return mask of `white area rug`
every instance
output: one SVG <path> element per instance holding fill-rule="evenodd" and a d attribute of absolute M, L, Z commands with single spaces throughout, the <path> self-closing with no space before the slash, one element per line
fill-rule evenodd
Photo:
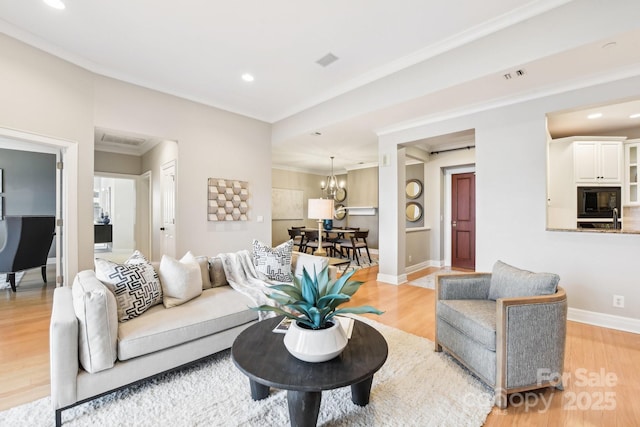
<path fill-rule="evenodd" d="M 359 407 L 350 401 L 350 387 L 323 392 L 318 426 L 481 426 L 492 407 L 491 393 L 444 354 L 433 352 L 433 342 L 365 319 L 385 336 L 389 346 L 389 359 L 374 377 L 369 406 Z M 248 379 L 233 365 L 228 349 L 197 365 L 109 395 L 62 412 L 64 426 L 154 426 L 165 425 L 173 427 L 191 426 L 289 426 L 286 391 L 273 390 L 267 399 L 256 401 L 251 400 Z M 0 426 L 49 426 L 54 424 L 54 414 L 48 397 L 0 413 Z"/>
<path fill-rule="evenodd" d="M 414 280 L 407 283 L 409 285 L 425 288 L 431 289 L 435 289 L 435 280 L 437 274 L 448 273 L 453 272 L 449 267 L 445 267 L 436 272 L 430 274 L 419 278 Z"/>
<path fill-rule="evenodd" d="M 360 258 L 360 266 L 356 261 L 352 260 L 349 265 L 338 266 L 338 271 L 342 273 L 363 268 L 367 268 L 372 267 L 378 265 L 376 258 L 370 260 L 365 256 L 364 258 Z"/>
<path fill-rule="evenodd" d="M 10 284 L 7 280 L 7 274 L 2 273 L 1 275 L 0 273 L 0 289 L 11 289 L 11 285 Z M 25 274 L 24 270 L 23 272 L 20 272 L 16 273 L 16 287 L 19 287 L 20 283 L 22 279 Z"/>

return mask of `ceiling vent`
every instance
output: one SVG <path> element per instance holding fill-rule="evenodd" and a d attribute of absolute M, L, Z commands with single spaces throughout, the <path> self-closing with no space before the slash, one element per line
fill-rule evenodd
<path fill-rule="evenodd" d="M 323 67 L 326 67 L 339 59 L 337 56 L 332 53 L 329 53 L 324 56 L 316 61 L 316 63 Z"/>
<path fill-rule="evenodd" d="M 122 136 L 105 133 L 102 136 L 101 141 L 105 143 L 124 145 L 132 147 L 138 147 L 142 145 L 146 142 L 146 138 L 139 138 L 126 136 Z"/>
<path fill-rule="evenodd" d="M 512 72 L 508 72 L 502 75 L 505 80 L 509 80 L 515 77 L 523 77 L 526 73 L 527 72 L 523 69 L 519 69 Z"/>

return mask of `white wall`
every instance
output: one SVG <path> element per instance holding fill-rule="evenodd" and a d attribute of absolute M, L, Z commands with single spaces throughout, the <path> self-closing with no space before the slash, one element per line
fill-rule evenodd
<path fill-rule="evenodd" d="M 93 88 L 91 75 L 84 70 L 6 36 L 0 35 L 0 127 L 13 129 L 66 141 L 77 145 L 77 171 L 70 173 L 68 187 L 69 210 L 65 219 L 65 225 L 70 243 L 65 252 L 68 256 L 68 275 L 73 277 L 78 269 L 91 268 L 93 264 L 93 224 L 92 207 L 94 127 L 93 122 Z"/>
<path fill-rule="evenodd" d="M 531 270 L 557 272 L 561 277 L 561 284 L 567 291 L 570 307 L 640 320 L 640 290 L 638 286 L 637 258 L 640 246 L 640 235 L 546 231 L 546 144 L 547 138 L 545 113 L 558 110 L 640 96 L 640 76 L 616 82 L 568 92 L 485 112 L 466 115 L 385 136 L 380 139 L 381 156 L 400 143 L 471 128 L 476 130 L 477 258 L 477 271 L 490 271 L 497 259 Z M 395 260 L 394 246 L 380 246 L 380 276 L 397 276 L 400 269 L 394 270 L 381 261 L 387 256 Z M 394 191 L 398 178 L 389 174 L 381 182 L 381 194 Z M 625 295 L 625 309 L 612 308 L 612 294 Z M 391 217 L 396 207 L 382 204 L 380 217 Z"/>
<path fill-rule="evenodd" d="M 253 237 L 269 242 L 271 234 L 271 152 L 269 124 L 96 75 L 6 36 L 0 34 L 0 127 L 47 136 L 77 144 L 77 170 L 68 176 L 68 196 L 70 207 L 65 223 L 66 236 L 73 241 L 67 248 L 68 275 L 72 278 L 78 270 L 93 268 L 93 216 L 92 211 L 94 160 L 94 127 L 98 126 L 171 139 L 179 142 L 177 252 L 182 253 L 192 249 L 195 253 L 210 254 L 247 248 Z M 249 222 L 217 223 L 206 222 L 207 177 L 233 178 L 249 181 L 250 199 Z M 259 215 L 265 219 L 261 224 L 256 221 Z"/>
<path fill-rule="evenodd" d="M 177 142 L 178 152 L 177 170 L 176 255 L 181 257 L 188 249 L 197 254 L 215 255 L 220 252 L 234 251 L 249 248 L 253 237 L 265 242 L 271 241 L 271 160 L 270 125 L 260 121 L 104 77 L 96 76 L 94 85 L 95 97 L 95 126 L 153 136 Z M 207 181 L 208 177 L 243 180 L 249 183 L 249 222 L 207 222 Z M 159 180 L 160 174 L 153 171 L 153 181 Z M 143 171 L 148 170 L 143 159 Z M 154 211 L 158 199 L 154 196 Z M 258 216 L 262 216 L 263 222 L 257 222 Z M 157 258 L 157 248 L 154 248 L 154 258 Z"/>

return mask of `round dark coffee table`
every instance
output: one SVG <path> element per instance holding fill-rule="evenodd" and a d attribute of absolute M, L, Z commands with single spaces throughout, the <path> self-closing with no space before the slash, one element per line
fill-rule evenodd
<path fill-rule="evenodd" d="M 268 398 L 270 387 L 286 390 L 291 426 L 315 426 L 318 418 L 322 390 L 329 390 L 350 385 L 353 403 L 362 406 L 368 405 L 373 376 L 386 361 L 388 350 L 386 341 L 378 331 L 365 323 L 355 320 L 352 335 L 344 351 L 338 356 L 330 361 L 319 363 L 310 363 L 299 360 L 289 353 L 283 344 L 284 334 L 271 332 L 283 317 L 279 316 L 256 323 L 245 330 L 234 341 L 231 351 L 232 359 L 237 367 L 249 378 L 252 399 L 257 400 Z"/>

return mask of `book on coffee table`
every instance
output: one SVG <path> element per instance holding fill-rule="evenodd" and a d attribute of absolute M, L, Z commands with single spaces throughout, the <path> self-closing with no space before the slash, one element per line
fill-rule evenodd
<path fill-rule="evenodd" d="M 333 318 L 338 320 L 343 328 L 347 337 L 347 338 L 351 338 L 352 330 L 353 332 L 354 319 L 349 317 L 340 316 L 336 316 Z M 290 326 L 293 320 L 285 317 L 278 324 L 273 330 L 273 332 L 278 333 L 286 333 Z"/>

